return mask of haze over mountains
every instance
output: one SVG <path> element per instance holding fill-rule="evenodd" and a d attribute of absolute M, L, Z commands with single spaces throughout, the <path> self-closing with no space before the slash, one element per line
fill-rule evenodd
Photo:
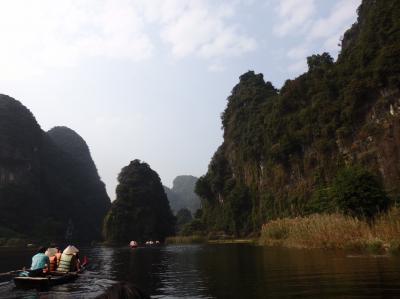
<path fill-rule="evenodd" d="M 194 192 L 195 188 L 198 178 L 190 175 L 182 175 L 176 177 L 173 182 L 173 187 L 171 188 L 164 186 L 164 189 L 168 197 L 169 202 L 172 210 L 175 214 L 181 209 L 185 208 L 191 211 L 192 215 L 197 211 L 201 206 L 200 198 Z"/>

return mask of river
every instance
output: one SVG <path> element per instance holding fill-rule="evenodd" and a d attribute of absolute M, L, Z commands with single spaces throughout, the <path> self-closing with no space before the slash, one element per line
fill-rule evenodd
<path fill-rule="evenodd" d="M 35 290 L 25 291 L 16 289 L 11 281 L 0 281 L 0 298 L 94 298 L 118 280 L 131 282 L 155 298 L 400 298 L 400 257 L 349 255 L 343 252 L 329 252 L 317 250 L 301 250 L 260 247 L 247 244 L 220 244 L 218 245 L 177 245 L 131 249 L 127 248 L 104 247 L 82 248 L 82 254 L 87 255 L 90 261 L 90 268 L 73 283 L 53 287 L 49 292 L 39 292 Z M 0 248 L 0 272 L 8 271 L 29 264 L 32 253 L 28 248 L 15 250 Z"/>

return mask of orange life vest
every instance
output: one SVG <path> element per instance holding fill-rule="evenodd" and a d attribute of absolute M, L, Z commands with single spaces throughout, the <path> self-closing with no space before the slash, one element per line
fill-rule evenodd
<path fill-rule="evenodd" d="M 56 256 L 51 256 L 53 257 L 49 257 L 50 262 L 49 269 L 50 267 L 50 272 L 54 272 L 56 269 Z M 48 271 L 48 267 L 47 267 L 43 269 L 43 273 L 47 273 Z"/>

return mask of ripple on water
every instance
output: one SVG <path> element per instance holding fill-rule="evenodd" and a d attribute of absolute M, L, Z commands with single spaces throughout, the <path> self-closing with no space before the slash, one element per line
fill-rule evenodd
<path fill-rule="evenodd" d="M 0 283 L 0 298 L 93 298 L 100 294 L 117 281 L 128 281 L 138 286 L 154 298 L 331 298 L 400 298 L 400 257 L 376 258 L 372 257 L 350 258 L 343 254 L 318 251 L 306 251 L 256 247 L 242 244 L 236 245 L 199 245 L 144 247 L 133 250 L 128 248 L 106 247 L 82 248 L 82 253 L 90 257 L 90 267 L 79 279 L 72 283 L 54 287 L 49 292 L 25 291 L 17 290 L 11 282 Z M 22 256 L 13 255 L 15 266 L 22 259 L 30 258 L 30 252 L 24 252 Z M 0 271 L 9 271 L 10 263 L 2 270 L 2 258 L 0 260 Z"/>

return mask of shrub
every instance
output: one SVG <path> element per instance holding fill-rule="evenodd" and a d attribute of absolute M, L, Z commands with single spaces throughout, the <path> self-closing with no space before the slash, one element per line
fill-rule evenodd
<path fill-rule="evenodd" d="M 183 226 L 180 232 L 180 235 L 183 236 L 200 235 L 204 234 L 205 227 L 203 223 L 198 219 L 195 219 L 190 222 L 184 225 Z"/>
<path fill-rule="evenodd" d="M 369 240 L 366 244 L 366 248 L 369 253 L 378 254 L 378 253 L 382 253 L 384 250 L 383 244 L 384 245 L 382 240 L 375 238 L 376 239 Z"/>
<path fill-rule="evenodd" d="M 338 209 L 344 213 L 357 217 L 372 219 L 377 213 L 386 211 L 390 204 L 390 200 L 386 194 L 381 183 L 377 177 L 362 167 L 356 166 L 348 167 L 340 171 L 333 183 L 332 188 L 332 195 Z"/>
<path fill-rule="evenodd" d="M 281 226 L 274 226 L 276 227 L 271 227 L 268 231 L 267 229 L 267 234 L 271 239 L 278 240 L 286 239 L 288 237 L 289 233 L 289 231 L 287 227 Z"/>

